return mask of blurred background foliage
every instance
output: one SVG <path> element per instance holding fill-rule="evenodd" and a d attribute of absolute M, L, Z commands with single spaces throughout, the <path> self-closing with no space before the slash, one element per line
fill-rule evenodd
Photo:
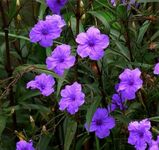
<path fill-rule="evenodd" d="M 30 43 L 28 36 L 30 30 L 39 19 L 43 19 L 46 15 L 51 14 L 50 10 L 46 7 L 45 0 L 0 0 L 4 11 L 6 23 L 1 13 L 0 18 L 0 96 L 0 149 L 5 150 L 15 150 L 15 144 L 18 139 L 33 140 L 37 150 L 67 150 L 71 149 L 79 150 L 83 149 L 88 150 L 92 149 L 101 150 L 107 149 L 112 150 L 129 150 L 134 149 L 127 142 L 128 133 L 127 128 L 128 123 L 132 120 L 137 120 L 145 118 L 150 118 L 152 122 L 154 137 L 159 133 L 159 129 L 158 125 L 159 119 L 159 89 L 158 78 L 153 75 L 152 71 L 154 64 L 159 61 L 159 5 L 158 0 L 139 0 L 138 8 L 132 5 L 130 10 L 127 10 L 127 6 L 123 5 L 119 1 L 116 7 L 112 6 L 109 0 L 80 0 L 80 18 L 77 14 L 77 1 L 73 0 L 69 0 L 67 4 L 64 8 L 61 13 L 67 24 L 64 29 L 60 38 L 56 40 L 51 48 L 43 48 L 36 44 Z M 72 45 L 72 53 L 76 54 L 76 44 L 75 42 L 76 34 L 85 30 L 92 25 L 98 27 L 102 33 L 108 34 L 112 40 L 109 47 L 105 52 L 104 58 L 97 62 L 93 62 L 88 59 L 79 59 L 77 68 L 78 76 L 74 76 L 75 68 L 68 70 L 64 77 L 58 77 L 54 72 L 46 70 L 45 59 L 56 46 L 63 43 Z M 135 100 L 127 102 L 128 109 L 124 111 L 116 111 L 112 114 L 116 120 L 116 126 L 112 131 L 110 136 L 102 140 L 97 139 L 93 133 L 88 134 L 84 128 L 85 121 L 90 122 L 93 114 L 98 106 L 105 107 L 111 102 L 111 95 L 115 92 L 114 87 L 118 80 L 118 76 L 126 67 L 131 68 L 139 67 L 142 71 L 142 78 L 145 84 Z M 76 78 L 82 84 L 84 93 L 86 94 L 86 102 L 75 116 L 71 116 L 66 113 L 58 110 L 58 102 L 60 98 L 59 92 L 65 85 L 73 82 Z M 45 97 L 35 90 L 31 91 L 26 89 L 26 83 L 34 78 L 35 75 L 43 72 L 53 75 L 56 80 L 56 92 L 49 97 Z M 6 33 L 8 33 L 8 39 L 9 53 L 6 52 Z M 77 19 L 80 19 L 80 23 L 77 28 Z"/>

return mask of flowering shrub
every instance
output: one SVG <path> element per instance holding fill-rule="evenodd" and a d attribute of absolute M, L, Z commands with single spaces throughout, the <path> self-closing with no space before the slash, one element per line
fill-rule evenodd
<path fill-rule="evenodd" d="M 104 149 L 111 150 L 159 150 L 159 118 L 158 113 L 159 107 L 158 103 L 159 95 L 159 72 L 158 45 L 159 37 L 158 24 L 159 18 L 158 9 L 159 5 L 158 0 L 48 0 L 37 0 L 33 1 L 23 0 L 1 0 L 0 3 L 0 42 L 0 130 L 0 149 L 9 150 L 79 150 L 100 150 Z"/>

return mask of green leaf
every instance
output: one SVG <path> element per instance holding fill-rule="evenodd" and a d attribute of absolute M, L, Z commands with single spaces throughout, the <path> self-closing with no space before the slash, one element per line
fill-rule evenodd
<path fill-rule="evenodd" d="M 76 18 L 71 16 L 70 22 L 71 28 L 72 31 L 74 36 L 76 36 Z M 83 32 L 84 30 L 83 26 L 80 22 L 79 27 L 79 32 Z"/>
<path fill-rule="evenodd" d="M 50 109 L 49 108 L 42 105 L 36 104 L 28 104 L 24 102 L 19 102 L 19 104 L 23 105 L 21 106 L 25 108 L 22 109 L 26 109 L 30 110 L 28 109 L 32 110 L 31 109 L 35 110 L 39 110 L 41 112 L 45 113 L 49 113 L 50 111 Z"/>
<path fill-rule="evenodd" d="M 150 2 L 148 3 L 152 2 L 150 3 L 155 2 L 159 2 L 159 0 L 138 0 L 138 3 L 147 3 Z"/>
<path fill-rule="evenodd" d="M 61 78 L 53 72 L 49 70 L 47 70 L 46 65 L 38 64 L 34 65 L 26 64 L 27 65 L 22 65 L 15 68 L 13 72 L 13 76 L 18 75 L 16 74 L 21 74 L 26 73 L 32 71 L 34 71 L 40 73 L 44 73 L 49 74 L 56 78 Z"/>
<path fill-rule="evenodd" d="M 44 134 L 40 136 L 40 139 L 38 144 L 37 147 L 38 150 L 48 150 L 48 146 L 51 139 L 53 135 L 54 134 Z"/>
<path fill-rule="evenodd" d="M 86 13 L 88 13 L 100 20 L 105 27 L 107 35 L 110 31 L 110 26 L 108 22 L 104 16 L 103 17 L 102 13 L 95 11 L 89 11 Z"/>
<path fill-rule="evenodd" d="M 51 55 L 52 50 L 49 46 L 49 48 L 46 48 L 46 55 L 49 56 Z"/>
<path fill-rule="evenodd" d="M 9 20 L 12 19 L 13 19 L 13 18 L 16 13 L 16 7 L 17 9 L 16 4 L 16 0 L 12 0 L 11 2 L 10 0 L 10 4 L 9 15 Z"/>
<path fill-rule="evenodd" d="M 126 59 L 130 61 L 130 57 L 128 48 L 124 46 L 121 42 L 117 41 L 114 41 L 114 42 L 118 48 L 119 52 L 120 53 L 124 56 L 125 56 Z"/>
<path fill-rule="evenodd" d="M 56 96 L 58 97 L 59 94 L 64 81 L 65 81 L 68 83 L 67 80 L 65 80 L 66 76 L 68 72 L 69 71 L 65 71 L 64 75 L 60 78 L 58 79 L 57 86 L 57 92 Z"/>
<path fill-rule="evenodd" d="M 159 35 L 159 31 L 156 32 L 156 34 L 155 32 L 151 38 L 151 41 L 155 40 Z"/>
<path fill-rule="evenodd" d="M 7 120 L 7 117 L 3 116 L 0 116 L 0 136 L 1 136 L 3 131 L 5 128 Z"/>
<path fill-rule="evenodd" d="M 65 123 L 66 130 L 64 144 L 64 150 L 70 150 L 70 147 L 76 132 L 77 128 L 77 122 L 74 122 L 76 121 L 69 119 L 71 118 L 66 118 L 66 125 Z"/>
<path fill-rule="evenodd" d="M 30 39 L 24 36 L 13 34 L 8 34 L 9 37 L 16 38 L 28 41 L 30 42 Z M 0 36 L 5 36 L 5 33 L 4 32 L 0 32 Z"/>
<path fill-rule="evenodd" d="M 125 5 L 121 4 L 119 5 L 118 6 L 116 11 L 117 13 L 117 15 L 119 18 L 124 20 L 127 19 L 127 9 Z"/>
<path fill-rule="evenodd" d="M 149 21 L 145 21 L 141 27 L 139 31 L 139 34 L 137 39 L 137 43 L 140 44 L 141 44 L 142 41 L 144 36 L 147 31 L 149 26 L 150 26 L 150 22 Z"/>
<path fill-rule="evenodd" d="M 94 114 L 94 113 L 99 105 L 100 104 L 100 100 L 98 99 L 94 101 L 91 105 L 87 112 L 86 117 L 86 123 L 88 124 L 88 128 L 92 120 L 92 118 Z"/>
<path fill-rule="evenodd" d="M 40 4 L 39 15 L 38 17 L 40 21 L 41 18 L 42 20 L 47 7 L 45 3 L 46 2 L 40 1 L 38 2 L 42 3 Z"/>
<path fill-rule="evenodd" d="M 159 116 L 157 116 L 149 118 L 150 120 L 155 122 L 159 122 Z"/>
<path fill-rule="evenodd" d="M 38 91 L 29 91 L 25 94 L 23 94 L 23 96 L 18 98 L 17 102 L 18 100 L 20 102 L 21 100 L 21 102 L 36 96 L 40 95 L 42 94 Z"/>

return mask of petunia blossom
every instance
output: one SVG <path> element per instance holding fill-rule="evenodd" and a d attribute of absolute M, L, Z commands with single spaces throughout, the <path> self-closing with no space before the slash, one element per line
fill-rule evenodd
<path fill-rule="evenodd" d="M 35 150 L 33 146 L 33 145 L 32 141 L 27 142 L 24 140 L 20 140 L 20 141 L 16 143 L 16 150 Z"/>
<path fill-rule="evenodd" d="M 60 14 L 60 10 L 64 7 L 68 0 L 46 0 L 46 3 L 47 5 L 51 10 L 54 14 Z"/>
<path fill-rule="evenodd" d="M 52 53 L 51 56 L 47 57 L 46 61 L 47 67 L 50 70 L 52 70 L 60 76 L 62 76 L 64 73 L 65 69 L 68 69 L 74 65 L 75 61 L 75 56 L 72 56 L 71 53 L 71 47 L 69 45 L 63 44 L 61 45 L 56 47 Z"/>
<path fill-rule="evenodd" d="M 122 93 L 122 94 L 126 99 L 131 100 L 135 98 L 135 94 L 142 86 L 143 82 L 141 78 L 140 79 L 141 73 L 141 71 L 137 68 L 132 70 L 130 69 L 126 69 L 119 75 L 120 83 L 119 83 L 117 91 Z"/>
<path fill-rule="evenodd" d="M 71 115 L 76 113 L 76 111 L 77 113 L 79 108 L 85 101 L 85 95 L 82 91 L 82 87 L 81 84 L 80 84 L 76 82 L 75 82 L 71 85 L 66 85 L 64 89 L 61 91 L 61 95 L 62 97 L 59 103 L 59 107 L 60 105 L 59 109 L 63 111 L 64 110 L 66 109 Z"/>
<path fill-rule="evenodd" d="M 88 55 L 89 57 L 89 58 L 93 60 L 97 60 L 101 59 L 104 55 L 104 49 L 108 47 L 109 43 L 109 39 L 108 35 L 104 34 L 101 34 L 99 30 L 100 29 L 98 29 L 94 27 L 90 27 L 86 32 L 86 33 L 83 32 L 79 34 L 78 35 L 76 39 L 76 41 L 79 45 L 78 44 L 77 51 L 78 55 L 79 55 L 83 58 L 87 57 Z"/>
<path fill-rule="evenodd" d="M 152 137 L 152 133 L 150 132 L 151 124 L 149 120 L 147 119 L 145 119 L 139 122 L 138 121 L 130 122 L 128 128 L 129 132 L 130 132 L 128 140 L 128 143 L 135 146 L 136 150 L 145 150 L 147 146 L 151 141 Z"/>
<path fill-rule="evenodd" d="M 55 82 L 54 78 L 50 75 L 47 75 L 44 73 L 41 74 L 36 76 L 35 79 L 27 83 L 27 88 L 36 89 L 40 90 L 41 94 L 45 96 L 48 96 L 54 92 L 53 85 L 54 87 Z"/>
<path fill-rule="evenodd" d="M 104 108 L 98 108 L 94 114 L 91 122 L 89 126 L 86 122 L 85 127 L 88 132 L 95 132 L 95 135 L 99 138 L 101 139 L 106 137 L 109 136 L 110 132 L 110 128 L 111 129 L 115 127 L 115 119 L 113 117 L 109 116 L 108 111 Z"/>

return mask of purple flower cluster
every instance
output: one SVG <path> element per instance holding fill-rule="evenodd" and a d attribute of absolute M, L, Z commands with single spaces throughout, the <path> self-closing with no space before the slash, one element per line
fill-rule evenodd
<path fill-rule="evenodd" d="M 46 0 L 46 3 L 53 13 L 58 14 L 60 14 L 60 11 L 64 6 L 67 2 L 69 0 Z"/>
<path fill-rule="evenodd" d="M 59 37 L 60 37 L 60 35 L 62 31 L 62 29 L 61 29 L 65 24 L 64 20 L 60 17 L 62 16 L 57 15 L 54 15 L 50 16 L 46 16 L 46 19 L 44 20 L 40 20 L 31 30 L 29 35 L 30 39 L 30 41 L 34 43 L 38 42 L 41 46 L 45 47 L 49 47 L 52 46 L 53 42 L 53 40 Z"/>
<path fill-rule="evenodd" d="M 67 109 L 67 110 L 70 114 L 74 114 L 78 111 L 79 107 L 79 106 L 83 105 L 83 104 L 85 101 L 85 95 L 82 91 L 82 89 L 81 84 L 80 84 L 76 82 L 75 82 L 71 85 L 67 85 L 66 84 L 65 89 L 62 90 L 61 93 L 62 98 L 61 99 L 59 103 L 59 107 L 60 105 L 59 109 L 63 111 L 63 110 Z"/>
<path fill-rule="evenodd" d="M 54 86 L 55 82 L 54 78 L 50 75 L 47 75 L 43 73 L 41 75 L 37 75 L 34 80 L 31 81 L 27 83 L 27 88 L 35 89 L 39 89 L 42 95 L 47 96 L 48 96 L 52 93 L 54 92 L 53 86 Z"/>
<path fill-rule="evenodd" d="M 27 142 L 24 140 L 20 140 L 20 141 L 16 143 L 16 150 L 35 150 L 33 146 L 33 145 L 32 141 Z"/>
<path fill-rule="evenodd" d="M 129 135 L 128 142 L 130 144 L 135 146 L 136 150 L 145 150 L 147 146 L 147 144 L 150 144 L 151 143 L 152 135 L 150 131 L 151 125 L 150 121 L 147 119 L 145 119 L 139 122 L 136 121 L 129 123 L 128 129 L 130 133 Z"/>
<path fill-rule="evenodd" d="M 78 55 L 79 55 L 83 58 L 89 56 L 89 58 L 93 60 L 97 60 L 101 59 L 104 55 L 104 49 L 108 47 L 109 43 L 109 37 L 107 35 L 103 34 L 102 35 L 98 29 L 94 27 L 90 27 L 85 34 L 84 32 L 83 32 L 78 35 L 76 39 L 76 41 L 79 45 L 78 44 L 77 51 Z"/>
<path fill-rule="evenodd" d="M 125 69 L 124 72 L 123 72 L 119 75 L 120 83 L 119 83 L 117 91 L 122 93 L 123 97 L 129 100 L 131 100 L 135 98 L 135 94 L 142 86 L 143 82 L 140 77 L 141 75 L 141 71 L 137 68 L 132 70 L 128 69 Z"/>
<path fill-rule="evenodd" d="M 101 139 L 106 137 L 109 136 L 110 132 L 110 128 L 111 130 L 115 125 L 115 119 L 113 117 L 109 116 L 109 114 L 107 110 L 103 108 L 98 108 L 94 114 L 91 122 L 89 126 L 86 122 L 85 127 L 88 132 L 95 132 L 96 136 Z"/>
<path fill-rule="evenodd" d="M 64 70 L 67 69 L 68 69 L 74 65 L 75 61 L 75 57 L 70 55 L 71 53 L 71 47 L 69 45 L 63 44 L 61 45 L 56 47 L 52 53 L 51 56 L 49 56 L 46 60 L 47 68 L 50 70 L 52 70 L 60 76 L 62 76 L 64 74 Z"/>

